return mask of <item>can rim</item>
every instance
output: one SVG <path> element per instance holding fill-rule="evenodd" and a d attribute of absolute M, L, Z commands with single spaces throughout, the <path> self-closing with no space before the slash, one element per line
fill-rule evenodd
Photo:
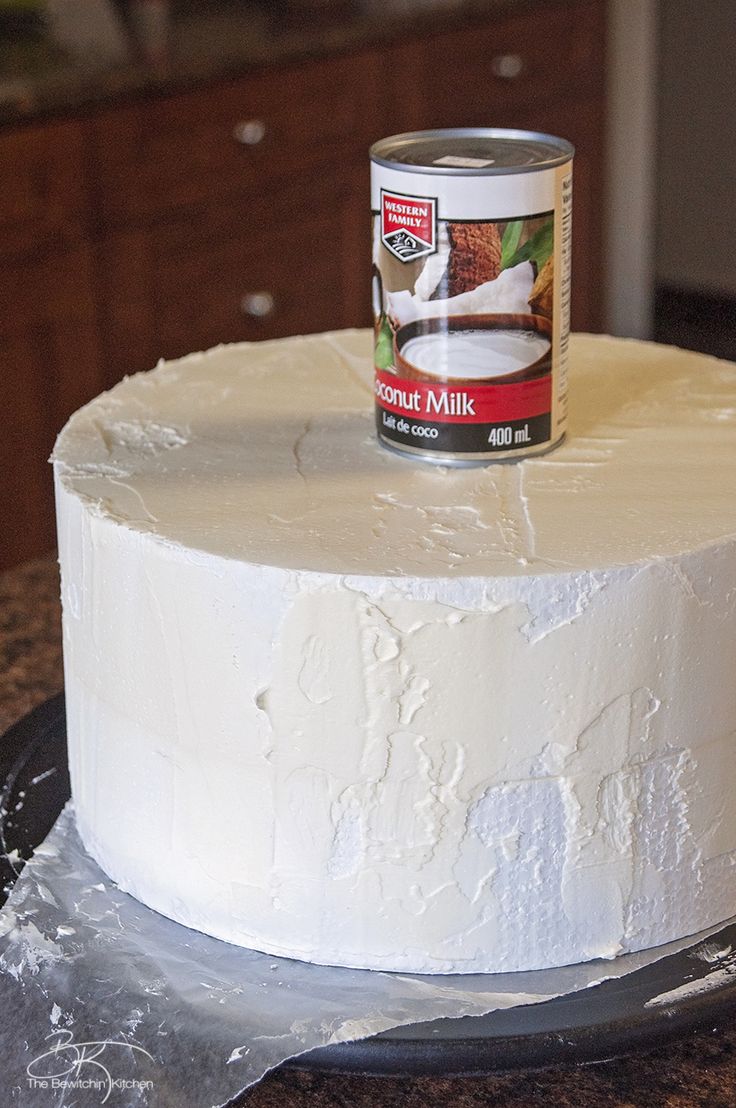
<path fill-rule="evenodd" d="M 576 149 L 569 141 L 548 133 L 519 129 L 480 127 L 434 129 L 402 133 L 386 137 L 373 143 L 369 149 L 370 160 L 385 167 L 407 172 L 445 176 L 492 176 L 536 172 L 566 164 L 573 158 Z M 556 147 L 560 152 L 558 156 L 540 158 L 538 162 L 523 165 L 470 167 L 408 164 L 390 157 L 388 153 L 422 141 L 464 137 L 469 139 L 480 138 L 542 142 L 549 146 Z"/>

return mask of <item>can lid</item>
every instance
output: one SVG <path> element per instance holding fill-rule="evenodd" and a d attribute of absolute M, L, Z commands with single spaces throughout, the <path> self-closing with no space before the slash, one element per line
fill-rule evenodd
<path fill-rule="evenodd" d="M 434 173 L 449 175 L 494 175 L 537 171 L 567 163 L 574 156 L 574 147 L 566 140 L 540 132 L 494 128 L 456 128 L 413 132 L 391 136 L 378 141 L 370 149 L 371 160 L 387 167 L 399 167 L 411 172 Z"/>

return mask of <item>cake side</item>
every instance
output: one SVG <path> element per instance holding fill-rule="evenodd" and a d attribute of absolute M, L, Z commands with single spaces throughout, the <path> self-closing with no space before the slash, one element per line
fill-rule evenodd
<path fill-rule="evenodd" d="M 710 524 L 711 503 L 705 504 L 696 543 L 684 528 L 678 552 L 556 573 L 548 566 L 462 576 L 439 541 L 432 548 L 436 574 L 386 576 L 381 562 L 368 563 L 366 532 L 335 535 L 333 518 L 322 515 L 319 534 L 332 559 L 345 558 L 346 573 L 299 566 L 313 555 L 309 540 L 301 556 L 302 526 L 292 530 L 291 566 L 262 564 L 201 548 L 216 543 L 211 534 L 187 549 L 154 515 L 139 473 L 134 484 L 151 516 L 125 517 L 117 441 L 105 459 L 82 456 L 88 442 L 105 442 L 97 427 L 71 457 L 62 439 L 56 468 L 71 772 L 79 828 L 87 847 L 121 886 L 173 919 L 228 940 L 304 960 L 420 972 L 492 972 L 558 965 L 648 947 L 693 932 L 735 913 L 736 793 L 731 766 L 736 730 L 736 543 Z M 607 485 L 595 464 L 600 516 L 621 513 L 621 487 Z M 155 455 L 157 482 L 178 485 L 184 468 L 161 462 L 188 447 L 174 445 Z M 650 429 L 662 448 L 667 427 L 655 396 Z M 307 469 L 313 482 L 332 482 L 340 504 L 340 471 Z M 108 398 L 85 409 L 85 421 L 109 419 Z M 141 412 L 117 404 L 117 424 L 133 424 Z M 568 501 L 577 487 L 564 467 L 557 478 Z M 103 497 L 99 463 L 118 466 Z M 692 386 L 706 396 L 714 385 L 694 368 Z M 163 435 L 183 435 L 180 423 L 159 421 Z M 216 462 L 195 481 L 219 476 Z M 519 555 L 512 528 L 506 553 Z M 452 484 L 458 474 L 432 474 Z"/>

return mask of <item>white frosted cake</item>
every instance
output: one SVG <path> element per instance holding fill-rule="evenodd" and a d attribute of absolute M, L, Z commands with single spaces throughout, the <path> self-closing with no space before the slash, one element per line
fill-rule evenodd
<path fill-rule="evenodd" d="M 579 336 L 571 343 L 571 432 L 559 450 L 520 463 L 455 470 L 414 462 L 381 449 L 373 432 L 371 334 L 344 333 L 218 348 L 125 380 L 77 413 L 61 433 L 54 456 L 58 506 L 70 766 L 79 831 L 90 852 L 121 887 L 174 920 L 234 943 L 321 963 L 418 972 L 506 971 L 566 964 L 658 945 L 736 915 L 736 365 L 638 342 Z"/>

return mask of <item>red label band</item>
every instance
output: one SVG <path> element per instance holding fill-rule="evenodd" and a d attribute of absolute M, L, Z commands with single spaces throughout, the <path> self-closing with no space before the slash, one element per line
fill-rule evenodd
<path fill-rule="evenodd" d="M 381 189 L 381 242 L 386 249 L 403 263 L 409 263 L 434 252 L 436 248 L 436 197 L 418 197 L 406 196 Z"/>
<path fill-rule="evenodd" d="M 399 415 L 441 423 L 492 423 L 531 418 L 551 412 L 552 388 L 551 373 L 531 380 L 514 383 L 465 386 L 444 382 L 433 384 L 402 378 L 382 370 L 377 370 L 375 380 L 376 398 L 381 407 Z"/>
<path fill-rule="evenodd" d="M 382 197 L 382 233 L 384 237 L 398 230 L 407 230 L 430 245 L 434 245 L 435 202 L 432 198 L 414 198 L 383 191 Z"/>

